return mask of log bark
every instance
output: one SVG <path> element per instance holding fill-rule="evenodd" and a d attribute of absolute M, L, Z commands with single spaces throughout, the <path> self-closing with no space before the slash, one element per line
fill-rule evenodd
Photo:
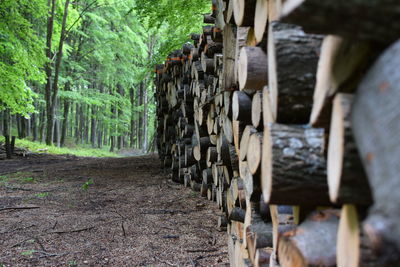
<path fill-rule="evenodd" d="M 251 106 L 252 108 L 252 101 L 249 95 L 242 91 L 236 91 L 233 93 L 232 104 L 232 111 L 233 119 L 236 120 L 249 124 L 251 121 L 252 111 Z"/>
<path fill-rule="evenodd" d="M 301 25 L 307 32 L 311 32 L 323 34 L 335 34 L 354 39 L 369 40 L 379 43 L 390 44 L 398 39 L 400 30 L 400 24 L 391 22 L 400 20 L 400 3 L 395 0 L 371 1 L 349 1 L 341 0 L 333 2 L 329 1 L 309 0 L 287 0 L 283 7 L 282 14 L 282 21 Z"/>
<path fill-rule="evenodd" d="M 251 110 L 251 118 L 253 126 L 258 129 L 262 131 L 263 127 L 263 119 L 262 121 L 263 113 L 262 107 L 263 107 L 262 99 L 263 101 L 263 95 L 262 91 L 257 91 L 253 96 Z"/>
<path fill-rule="evenodd" d="M 341 267 L 344 266 L 354 267 L 363 266 L 380 266 L 377 255 L 373 251 L 371 242 L 365 234 L 362 228 L 358 212 L 354 205 L 343 205 L 341 212 L 338 231 L 337 246 L 337 266 Z"/>
<path fill-rule="evenodd" d="M 241 222 L 243 223 L 245 219 L 245 210 L 241 208 L 237 207 L 235 207 L 229 215 L 229 221 L 234 221 Z"/>
<path fill-rule="evenodd" d="M 268 0 L 257 0 L 256 5 L 254 21 L 254 32 L 257 43 L 261 42 L 264 36 L 265 31 L 268 23 Z"/>
<path fill-rule="evenodd" d="M 368 236 L 373 242 L 374 251 L 379 254 L 382 264 L 400 265 L 400 228 L 398 224 L 400 216 L 400 198 L 392 193 L 400 189 L 400 181 L 398 177 L 400 170 L 400 164 L 398 164 L 398 154 L 400 150 L 400 144 L 395 137 L 400 130 L 398 102 L 400 98 L 400 76 L 397 70 L 400 63 L 400 42 L 398 41 L 383 53 L 368 72 L 359 86 L 353 105 L 351 118 L 353 131 L 363 164 L 366 171 L 373 195 L 374 203 L 364 224 L 364 228 Z"/>
<path fill-rule="evenodd" d="M 330 130 L 327 165 L 329 192 L 330 198 L 333 203 L 362 204 L 367 205 L 372 203 L 372 199 L 371 192 L 367 178 L 361 162 L 357 148 L 353 137 L 350 119 L 350 112 L 353 99 L 353 95 L 340 93 L 336 95 L 333 105 L 333 110 Z"/>
<path fill-rule="evenodd" d="M 312 98 L 315 85 L 317 67 L 322 39 L 322 36 L 316 35 L 305 34 L 299 26 L 277 22 L 272 22 L 269 26 L 268 49 L 268 79 L 270 94 L 270 99 L 271 109 L 273 117 L 276 122 L 296 124 L 307 123 L 309 120 L 312 104 Z"/>
<path fill-rule="evenodd" d="M 233 3 L 233 12 L 236 25 L 241 26 L 253 26 L 254 24 L 254 20 L 256 4 L 256 0 L 234 0 Z"/>
<path fill-rule="evenodd" d="M 265 52 L 259 47 L 250 47 L 249 46 L 241 48 L 239 57 L 238 68 L 238 72 L 239 88 L 242 90 L 248 89 L 249 90 L 261 90 L 268 82 L 268 58 Z"/>
<path fill-rule="evenodd" d="M 261 180 L 264 199 L 267 203 L 289 205 L 314 204 L 324 205 L 329 204 L 328 189 L 326 175 L 326 162 L 324 156 L 325 147 L 324 130 L 298 126 L 290 126 L 278 124 L 269 124 L 264 130 L 262 158 L 262 175 Z M 313 198 L 309 198 L 310 194 L 312 194 Z"/>
<path fill-rule="evenodd" d="M 221 88 L 224 90 L 235 90 L 236 86 L 235 71 L 235 66 L 236 44 L 236 29 L 227 23 L 223 30 L 223 65 L 222 84 Z"/>
<path fill-rule="evenodd" d="M 250 137 L 248 145 L 247 154 L 246 158 L 248 163 L 248 166 L 250 171 L 253 175 L 259 172 L 260 170 L 259 166 L 260 166 L 261 161 L 262 157 L 262 150 L 263 136 L 263 132 L 256 132 L 258 133 L 253 133 Z"/>
<path fill-rule="evenodd" d="M 257 132 L 257 131 L 254 126 L 249 125 L 244 129 L 240 143 L 240 160 L 242 161 L 246 159 L 250 137 L 253 134 Z"/>
<path fill-rule="evenodd" d="M 336 266 L 336 239 L 339 220 L 339 215 L 337 211 L 333 210 L 329 210 L 321 212 L 317 212 L 313 214 L 303 223 L 294 230 L 284 234 L 279 243 L 278 253 L 281 265 L 286 266 Z"/>
<path fill-rule="evenodd" d="M 371 44 L 364 42 L 359 42 L 349 39 L 344 39 L 338 36 L 330 35 L 324 38 L 321 48 L 321 55 L 319 60 L 316 80 L 316 84 L 313 96 L 313 105 L 310 120 L 310 124 L 316 127 L 323 127 L 328 129 L 330 125 L 333 98 L 336 92 L 344 92 L 351 93 L 355 91 L 361 79 L 365 74 L 366 70 L 375 58 L 376 51 Z"/>

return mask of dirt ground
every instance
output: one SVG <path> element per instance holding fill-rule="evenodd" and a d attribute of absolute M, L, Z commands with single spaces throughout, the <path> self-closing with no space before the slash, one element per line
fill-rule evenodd
<path fill-rule="evenodd" d="M 0 161 L 0 267 L 7 266 L 229 266 L 226 243 L 226 233 L 217 231 L 217 217 L 220 213 L 215 204 L 201 198 L 199 194 L 170 181 L 161 169 L 156 155 L 124 158 L 82 158 L 67 156 L 36 155 L 25 158 Z"/>

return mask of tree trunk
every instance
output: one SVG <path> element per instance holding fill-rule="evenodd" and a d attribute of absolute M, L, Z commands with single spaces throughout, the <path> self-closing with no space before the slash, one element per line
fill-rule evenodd
<path fill-rule="evenodd" d="M 400 145 L 396 137 L 400 130 L 398 102 L 400 98 L 400 76 L 398 70 L 400 62 L 400 40 L 383 53 L 368 72 L 358 88 L 353 105 L 351 119 L 353 131 L 363 165 L 366 171 L 373 195 L 374 203 L 364 224 L 365 231 L 373 243 L 374 252 L 378 253 L 383 264 L 396 266 L 400 265 L 400 228 L 398 224 L 400 216 L 400 198 L 396 193 L 400 188 L 400 180 L 398 176 L 400 172 L 400 164 L 398 164 Z"/>
<path fill-rule="evenodd" d="M 271 124 L 264 128 L 262 159 L 262 186 L 264 199 L 267 203 L 285 205 L 290 205 L 313 204 L 320 205 L 329 204 L 328 190 L 326 174 L 326 163 L 324 155 L 325 151 L 325 135 L 323 129 L 302 127 L 300 126 L 288 126 L 280 124 Z M 313 198 L 309 198 L 310 194 L 312 194 Z"/>
<path fill-rule="evenodd" d="M 46 141 L 47 145 L 51 145 L 53 136 L 53 122 L 54 114 L 52 114 L 52 82 L 52 60 L 53 56 L 52 51 L 52 45 L 53 31 L 55 15 L 56 4 L 56 0 L 48 0 L 49 9 L 50 9 L 47 21 L 46 47 L 46 56 L 48 61 L 45 66 L 46 80 L 45 90 L 46 110 L 47 126 L 46 137 Z"/>
<path fill-rule="evenodd" d="M 147 153 L 148 151 L 148 109 L 148 105 L 147 101 L 148 97 L 147 93 L 148 85 L 146 79 L 143 85 L 143 106 L 144 104 L 143 113 L 143 147 L 142 149 L 143 153 Z"/>
<path fill-rule="evenodd" d="M 277 22 L 272 22 L 269 26 L 268 49 L 268 82 L 270 93 L 270 100 L 272 116 L 276 122 L 282 123 L 301 124 L 308 123 L 311 111 L 313 95 L 316 79 L 317 67 L 322 40 L 322 36 L 316 35 L 305 34 L 299 26 Z"/>
<path fill-rule="evenodd" d="M 335 34 L 344 36 L 353 39 L 371 40 L 378 43 L 389 44 L 397 40 L 399 36 L 400 28 L 400 24 L 391 22 L 400 20 L 400 3 L 396 0 L 369 1 L 345 0 L 330 1 L 312 0 L 287 0 L 283 7 L 283 21 L 300 25 L 308 32 L 323 34 Z"/>
<path fill-rule="evenodd" d="M 313 214 L 304 222 L 294 230 L 284 234 L 280 241 L 278 250 L 280 262 L 282 266 L 336 266 L 336 243 L 339 220 L 339 213 L 335 210 L 327 210 L 322 212 L 317 212 Z"/>
<path fill-rule="evenodd" d="M 66 136 L 67 138 L 68 122 L 69 116 L 70 102 L 68 99 L 64 99 L 64 103 L 63 118 L 61 134 L 60 146 L 63 147 L 65 146 Z M 65 85 L 64 89 L 65 91 L 69 91 L 70 89 L 70 82 L 68 81 Z"/>
<path fill-rule="evenodd" d="M 4 113 L 3 120 L 3 127 L 4 131 L 3 132 L 5 139 L 5 143 L 6 157 L 9 159 L 11 159 L 12 155 L 11 142 L 11 117 L 9 109 L 5 109 L 3 115 Z"/>
<path fill-rule="evenodd" d="M 330 129 L 327 166 L 329 190 L 330 199 L 334 203 L 359 204 L 367 205 L 372 203 L 372 199 L 370 187 L 364 170 L 361 161 L 353 136 L 352 127 L 350 120 L 350 113 L 354 95 L 341 93 L 336 95 L 333 103 L 333 107 L 331 125 Z"/>

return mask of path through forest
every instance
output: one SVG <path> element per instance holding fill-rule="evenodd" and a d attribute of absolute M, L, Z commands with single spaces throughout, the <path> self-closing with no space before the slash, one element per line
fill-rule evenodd
<path fill-rule="evenodd" d="M 189 189 L 168 180 L 161 169 L 156 155 L 125 158 L 81 158 L 70 156 L 37 155 L 26 158 L 0 161 L 0 266 L 211 266 L 228 266 L 228 259 L 225 233 L 217 231 L 216 226 L 218 211 L 215 205 L 201 198 Z M 31 209 L 12 209 L 24 207 Z"/>

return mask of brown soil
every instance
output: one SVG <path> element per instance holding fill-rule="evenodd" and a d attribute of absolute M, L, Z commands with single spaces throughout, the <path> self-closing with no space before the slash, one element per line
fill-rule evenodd
<path fill-rule="evenodd" d="M 225 233 L 217 231 L 217 217 L 220 213 L 215 204 L 209 202 L 187 188 L 169 181 L 161 169 L 156 155 L 125 158 L 82 158 L 67 156 L 36 155 L 26 158 L 0 161 L 0 266 L 223 266 L 228 265 L 228 260 Z M 20 207 L 32 209 L 11 209 Z"/>

